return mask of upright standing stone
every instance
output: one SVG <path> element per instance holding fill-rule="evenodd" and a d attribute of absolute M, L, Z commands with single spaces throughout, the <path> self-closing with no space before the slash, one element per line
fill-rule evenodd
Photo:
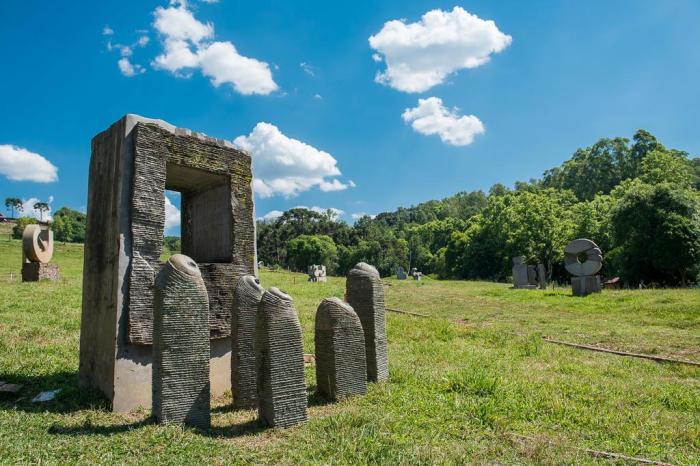
<path fill-rule="evenodd" d="M 357 314 L 362 324 L 364 333 L 368 381 L 382 381 L 388 379 L 388 346 L 386 332 L 384 293 L 379 273 L 372 265 L 361 262 L 348 272 L 346 288 L 347 301 Z"/>
<path fill-rule="evenodd" d="M 319 393 L 325 397 L 333 400 L 351 395 L 365 394 L 367 389 L 367 370 L 364 335 L 360 319 L 350 305 L 335 297 L 322 300 L 317 310 L 315 321 L 315 352 L 317 388 Z"/>
<path fill-rule="evenodd" d="M 601 281 L 599 276 L 595 275 L 602 267 L 603 256 L 601 251 L 595 243 L 588 239 L 575 239 L 568 244 L 564 250 L 565 260 L 565 268 L 574 276 L 571 280 L 572 288 L 572 292 L 574 296 L 585 296 L 589 294 L 601 291 Z M 579 259 L 583 256 L 585 256 L 584 260 Z"/>
<path fill-rule="evenodd" d="M 397 279 L 400 280 L 406 280 L 407 278 L 407 274 L 403 267 L 399 266 L 397 270 Z"/>
<path fill-rule="evenodd" d="M 544 264 L 540 263 L 538 263 L 537 268 L 537 281 L 540 289 L 546 289 L 547 285 L 546 269 L 545 268 Z"/>
<path fill-rule="evenodd" d="M 273 427 L 287 427 L 307 421 L 307 396 L 304 378 L 304 359 L 301 326 L 290 296 L 274 287 L 264 292 L 257 314 L 255 346 L 256 350 L 258 407 L 260 420 L 265 425 Z"/>
<path fill-rule="evenodd" d="M 513 288 L 518 289 L 533 289 L 537 287 L 531 282 L 534 281 L 534 268 L 530 268 L 525 262 L 525 256 L 517 256 L 512 259 L 513 263 L 512 272 L 513 284 Z"/>
<path fill-rule="evenodd" d="M 153 364 L 152 401 L 153 414 L 158 422 L 184 424 L 205 429 L 210 426 L 210 396 L 209 363 L 210 354 L 208 298 L 206 288 L 197 264 L 187 256 L 177 254 L 172 256 L 158 274 L 155 283 L 155 293 L 153 323 Z"/>
<path fill-rule="evenodd" d="M 231 360 L 230 323 L 233 293 L 238 276 L 256 273 L 255 224 L 250 155 L 234 147 L 232 143 L 173 126 L 165 121 L 127 115 L 93 138 L 89 177 L 80 339 L 80 384 L 100 389 L 109 400 L 114 411 L 123 412 L 151 406 L 153 301 L 155 276 L 162 266 L 161 257 L 165 224 L 165 189 L 181 192 L 182 232 L 182 252 L 197 262 L 209 295 L 209 312 L 211 351 L 211 388 L 214 395 L 222 394 L 231 388 Z"/>
<path fill-rule="evenodd" d="M 327 282 L 326 265 L 319 265 L 313 264 L 315 265 L 310 265 L 307 269 L 309 277 L 309 281 L 314 282 Z"/>
<path fill-rule="evenodd" d="M 259 283 L 258 279 L 250 275 L 245 275 L 238 280 L 234 293 L 231 324 L 232 328 L 231 371 L 231 382 L 234 407 L 247 409 L 257 407 L 257 377 L 255 355 L 255 339 L 256 317 L 261 298 L 265 290 Z"/>

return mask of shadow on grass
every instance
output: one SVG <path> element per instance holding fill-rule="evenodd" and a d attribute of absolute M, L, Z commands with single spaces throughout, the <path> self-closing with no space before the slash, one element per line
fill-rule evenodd
<path fill-rule="evenodd" d="M 27 412 L 38 412 L 67 413 L 87 409 L 108 409 L 108 403 L 98 390 L 79 387 L 77 372 L 64 371 L 46 375 L 30 376 L 0 372 L 0 380 L 14 384 L 18 384 L 22 386 L 19 392 L 12 394 L 4 393 L 0 395 L 0 410 L 19 410 Z M 32 402 L 32 398 L 44 391 L 58 390 L 60 390 L 52 401 L 40 402 Z"/>

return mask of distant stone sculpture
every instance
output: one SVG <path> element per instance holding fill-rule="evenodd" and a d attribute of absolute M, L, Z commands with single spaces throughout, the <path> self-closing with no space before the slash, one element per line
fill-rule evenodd
<path fill-rule="evenodd" d="M 234 407 L 244 409 L 257 407 L 257 376 L 255 356 L 255 349 L 256 315 L 263 294 L 265 290 L 259 283 L 258 279 L 250 275 L 245 275 L 239 279 L 235 289 L 232 310 L 231 329 L 231 386 Z"/>
<path fill-rule="evenodd" d="M 418 271 L 417 268 L 412 268 L 411 275 L 413 279 L 419 281 L 421 280 L 423 275 L 422 272 Z"/>
<path fill-rule="evenodd" d="M 159 423 L 178 423 L 205 429 L 210 427 L 210 398 L 209 361 L 210 355 L 209 332 L 209 308 L 207 291 L 198 266 L 191 258 L 177 253 L 171 257 L 156 277 L 153 323 L 153 344 L 152 401 L 153 416 Z"/>
<path fill-rule="evenodd" d="M 308 267 L 309 281 L 314 282 L 326 282 L 327 280 L 326 269 L 326 265 L 312 265 Z"/>
<path fill-rule="evenodd" d="M 287 427 L 307 421 L 307 396 L 304 378 L 304 358 L 301 327 L 291 297 L 274 287 L 264 292 L 257 314 L 255 343 L 257 372 L 257 391 L 259 418 L 264 425 L 275 427 Z"/>
<path fill-rule="evenodd" d="M 406 280 L 407 278 L 407 274 L 403 267 L 399 266 L 397 270 L 397 279 L 400 280 Z"/>
<path fill-rule="evenodd" d="M 547 281 L 546 270 L 544 264 L 540 263 L 538 263 L 537 268 L 537 282 L 540 289 L 546 289 L 547 285 Z"/>
<path fill-rule="evenodd" d="M 22 237 L 23 256 L 22 265 L 22 282 L 38 281 L 43 279 L 56 280 L 59 278 L 59 269 L 57 264 L 49 264 L 53 254 L 54 245 L 53 232 L 47 227 L 43 227 L 37 224 L 30 224 L 25 227 Z"/>
<path fill-rule="evenodd" d="M 162 265 L 160 261 L 165 225 L 165 189 L 181 192 L 182 234 L 182 252 L 197 263 L 209 295 L 209 328 L 211 343 L 211 387 L 213 395 L 220 395 L 231 388 L 231 360 L 230 323 L 233 292 L 239 276 L 256 273 L 255 225 L 252 186 L 251 157 L 228 142 L 176 127 L 163 121 L 128 114 L 92 139 L 84 261 L 80 356 L 80 385 L 96 387 L 108 397 L 113 410 L 120 412 L 151 406 L 152 336 L 154 279 Z"/>
<path fill-rule="evenodd" d="M 365 394 L 367 390 L 367 371 L 364 332 L 359 318 L 350 305 L 334 297 L 323 300 L 317 310 L 315 321 L 315 355 L 317 388 L 319 393 L 326 398 L 333 400 L 352 395 Z"/>
<path fill-rule="evenodd" d="M 572 284 L 572 291 L 574 296 L 585 296 L 589 294 L 601 291 L 601 279 L 596 274 L 602 267 L 603 256 L 601 251 L 595 243 L 588 239 L 577 239 L 570 242 L 566 247 L 564 251 L 565 259 L 565 268 L 574 276 L 571 280 Z"/>
<path fill-rule="evenodd" d="M 525 256 L 517 256 L 512 259 L 513 263 L 512 272 L 513 288 L 518 289 L 532 289 L 536 288 L 536 284 L 530 283 L 535 281 L 535 275 L 534 268 L 530 268 L 525 262 Z"/>
<path fill-rule="evenodd" d="M 388 344 L 386 334 L 384 292 L 378 271 L 372 266 L 361 261 L 354 268 L 349 271 L 346 284 L 346 290 L 347 301 L 357 314 L 362 324 L 364 334 L 365 344 L 368 381 L 382 381 L 388 379 Z"/>

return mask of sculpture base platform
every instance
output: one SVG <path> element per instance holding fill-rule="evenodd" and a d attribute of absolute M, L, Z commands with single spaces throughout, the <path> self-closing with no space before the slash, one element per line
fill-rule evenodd
<path fill-rule="evenodd" d="M 601 282 L 599 276 L 580 276 L 578 277 L 572 277 L 571 281 L 572 287 L 572 292 L 574 296 L 586 296 L 593 293 L 601 292 Z"/>
<path fill-rule="evenodd" d="M 34 262 L 23 263 L 22 270 L 22 282 L 30 282 L 42 280 L 48 280 L 55 281 L 59 279 L 59 269 L 58 264 Z"/>

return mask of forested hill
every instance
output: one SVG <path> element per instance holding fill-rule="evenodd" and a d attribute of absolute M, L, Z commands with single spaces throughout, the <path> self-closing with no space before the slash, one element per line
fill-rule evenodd
<path fill-rule="evenodd" d="M 510 273 L 512 256 L 525 255 L 530 263 L 543 262 L 555 279 L 566 279 L 562 251 L 567 242 L 578 237 L 589 237 L 600 245 L 605 255 L 604 276 L 621 276 L 630 286 L 642 281 L 668 286 L 696 283 L 700 269 L 700 158 L 692 158 L 682 150 L 668 149 L 649 132 L 639 129 L 632 138 L 601 139 L 589 147 L 579 149 L 560 166 L 546 171 L 541 179 L 517 182 L 512 189 L 497 183 L 486 193 L 481 191 L 463 192 L 441 200 L 428 201 L 415 206 L 360 219 L 352 227 L 336 219 L 331 211 L 321 214 L 304 209 L 291 209 L 275 220 L 258 222 L 258 254 L 263 263 L 301 270 L 314 263 L 324 263 L 332 273 L 343 274 L 360 260 L 375 264 L 383 275 L 394 274 L 398 265 L 408 269 L 414 267 L 442 278 L 506 279 Z"/>

